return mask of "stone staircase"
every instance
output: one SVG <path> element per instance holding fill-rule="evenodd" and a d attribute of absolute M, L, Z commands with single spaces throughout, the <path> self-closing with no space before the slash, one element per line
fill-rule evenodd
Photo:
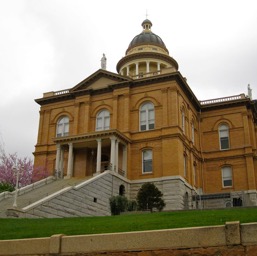
<path fill-rule="evenodd" d="M 18 205 L 17 209 L 21 209 L 30 205 L 36 202 L 41 199 L 61 190 L 61 189 L 73 186 L 79 184 L 87 179 L 78 179 L 74 178 L 68 179 L 63 179 L 57 180 L 53 177 L 48 177 L 48 178 L 27 186 L 22 188 L 18 192 L 17 205 Z M 0 194 L 0 218 L 5 218 L 7 217 L 6 213 L 8 209 L 12 209 L 14 200 L 14 192 L 6 192 Z"/>
<path fill-rule="evenodd" d="M 38 183 L 40 184 L 32 184 L 19 190 L 19 195 L 17 201 L 18 208 L 13 209 L 14 192 L 4 192 L 8 194 L 0 194 L 0 218 L 12 217 L 33 218 L 53 218 L 70 217 L 93 216 L 105 216 L 111 214 L 109 204 L 110 197 L 114 195 L 118 195 L 120 185 L 125 185 L 127 188 L 128 181 L 119 174 L 112 171 L 105 171 L 105 172 L 93 177 L 78 179 L 76 178 L 55 180 L 52 176 Z"/>

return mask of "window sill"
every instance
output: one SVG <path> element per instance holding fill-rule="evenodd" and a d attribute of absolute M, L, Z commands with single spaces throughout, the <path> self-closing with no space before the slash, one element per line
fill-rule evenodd
<path fill-rule="evenodd" d="M 152 172 L 148 172 L 144 173 L 141 173 L 142 176 L 151 175 L 154 173 Z"/>

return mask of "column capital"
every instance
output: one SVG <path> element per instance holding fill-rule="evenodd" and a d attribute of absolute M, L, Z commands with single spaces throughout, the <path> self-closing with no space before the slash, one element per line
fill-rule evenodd
<path fill-rule="evenodd" d="M 110 140 L 116 140 L 117 138 L 113 135 L 114 136 L 110 136 Z"/>

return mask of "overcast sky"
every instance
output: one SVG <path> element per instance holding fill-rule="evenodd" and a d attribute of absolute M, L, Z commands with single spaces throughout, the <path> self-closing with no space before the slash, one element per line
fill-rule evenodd
<path fill-rule="evenodd" d="M 39 105 L 33 100 L 42 97 L 44 92 L 66 89 L 74 86 L 100 68 L 100 60 L 104 52 L 107 58 L 107 70 L 116 73 L 116 64 L 124 56 L 131 39 L 142 31 L 141 23 L 146 17 L 146 10 L 153 25 L 151 30 L 162 38 L 171 55 L 178 62 L 180 71 L 199 100 L 229 96 L 247 92 L 247 85 L 250 84 L 253 91 L 253 98 L 257 99 L 257 1 L 253 0 L 175 0 L 161 0 L 157 1 L 131 0 L 127 1 L 115 0 L 0 0 L 0 86 L 1 90 L 0 111 L 0 143 L 7 153 L 16 153 L 22 157 L 27 156 L 33 158 L 32 152 L 36 143 L 39 119 Z"/>

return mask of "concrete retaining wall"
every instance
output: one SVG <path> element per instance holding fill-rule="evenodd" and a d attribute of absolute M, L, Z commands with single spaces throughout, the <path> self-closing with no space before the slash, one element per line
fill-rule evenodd
<path fill-rule="evenodd" d="M 229 222 L 224 225 L 207 227 L 176 229 L 153 231 L 133 232 L 106 234 L 73 236 L 55 235 L 49 238 L 13 240 L 6 240 L 0 241 L 0 255 L 3 256 L 15 255 L 28 256 L 38 255 L 42 256 L 53 255 L 63 256 L 72 255 L 119 255 L 145 255 L 143 256 L 152 255 L 191 255 L 197 251 L 199 255 L 234 255 L 241 256 L 246 255 L 251 256 L 256 255 L 257 243 L 257 223 L 243 224 L 240 225 L 239 222 Z M 158 254 L 151 254 L 152 251 L 158 251 Z"/>

